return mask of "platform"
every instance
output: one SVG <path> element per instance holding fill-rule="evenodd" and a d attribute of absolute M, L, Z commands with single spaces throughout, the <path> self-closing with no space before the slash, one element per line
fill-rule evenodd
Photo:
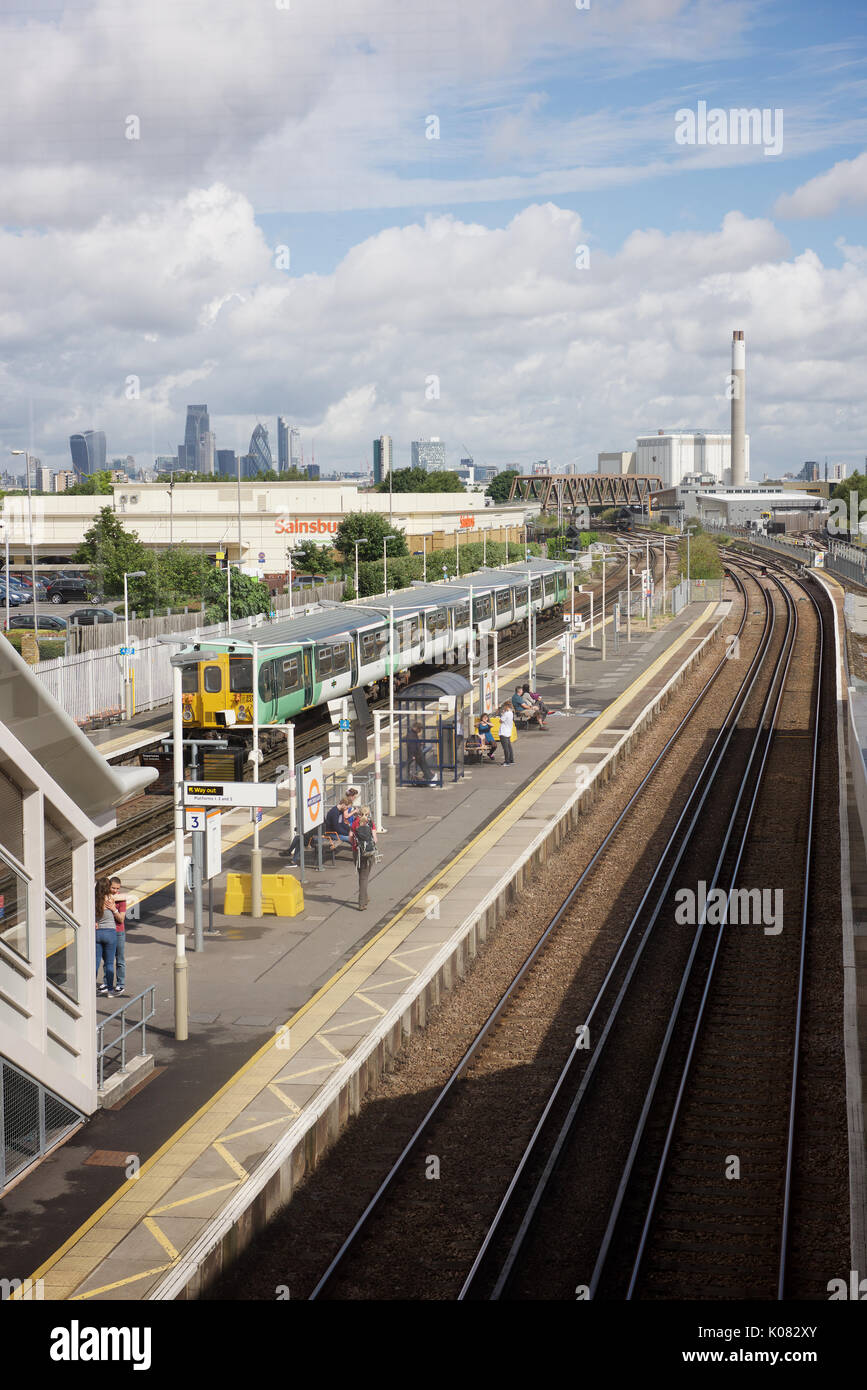
<path fill-rule="evenodd" d="M 86 732 L 86 738 L 108 759 L 132 753 L 159 742 L 166 737 L 171 737 L 172 725 L 170 704 L 156 710 L 149 710 L 135 715 L 129 720 L 123 720 L 105 727 Z"/>
<path fill-rule="evenodd" d="M 191 1009 L 190 1041 L 176 1044 L 172 1037 L 173 863 L 166 852 L 156 853 L 122 875 L 129 894 L 142 899 L 142 921 L 130 930 L 126 953 L 129 994 L 155 981 L 158 1011 L 152 1036 L 157 1070 L 114 1110 L 101 1112 L 6 1197 L 5 1262 L 29 1250 L 32 1279 L 42 1278 L 46 1299 L 163 1299 L 196 1296 L 202 1278 L 219 1269 L 226 1249 L 242 1247 L 251 1230 L 287 1200 L 292 1187 L 335 1136 L 387 1062 L 498 921 L 526 874 L 576 824 L 588 786 L 609 769 L 720 627 L 729 605 L 693 604 L 653 634 L 640 631 L 602 666 L 599 651 L 582 650 L 572 716 L 551 714 L 547 732 L 526 732 L 518 737 L 515 764 L 477 766 L 464 781 L 441 788 L 400 788 L 397 817 L 386 822 L 383 863 L 371 878 L 369 910 L 357 912 L 356 872 L 347 858 L 307 879 L 304 916 L 289 921 L 214 918 L 221 937 L 207 939 L 203 953 L 190 955 Z M 538 686 L 554 711 L 564 702 L 560 654 L 554 646 L 538 653 Z M 285 868 L 286 821 L 272 814 L 262 828 L 265 873 Z M 223 869 L 247 868 L 249 823 L 236 811 Z M 526 669 L 526 657 L 502 668 L 500 697 L 505 699 Z"/>

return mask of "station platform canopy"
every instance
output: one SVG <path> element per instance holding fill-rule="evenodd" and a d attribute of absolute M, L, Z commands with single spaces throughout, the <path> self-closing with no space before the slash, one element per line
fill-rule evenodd
<path fill-rule="evenodd" d="M 38 677 L 7 641 L 0 641 L 0 721 L 54 781 L 91 821 L 101 826 L 111 820 L 116 806 L 141 790 L 158 776 L 155 769 L 115 767 L 109 764 L 49 693 Z"/>
<path fill-rule="evenodd" d="M 442 671 L 434 674 L 405 688 L 395 695 L 395 705 L 417 708 L 421 705 L 437 700 L 441 697 L 461 697 L 471 691 L 472 686 L 466 677 L 455 671 Z"/>

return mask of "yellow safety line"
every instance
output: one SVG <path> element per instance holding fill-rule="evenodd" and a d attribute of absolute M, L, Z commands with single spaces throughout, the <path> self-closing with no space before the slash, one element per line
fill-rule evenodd
<path fill-rule="evenodd" d="M 229 1079 L 142 1164 L 135 1179 L 128 1179 L 30 1276 L 32 1281 L 42 1277 L 55 1266 L 144 1175 L 206 1114 L 275 1046 L 276 1036 L 262 1045 Z M 295 1027 L 343 976 L 353 968 L 458 862 L 515 807 L 511 802 L 493 818 L 381 928 L 290 1017 L 283 1029 Z M 717 605 L 715 601 L 706 605 L 704 613 L 696 619 L 674 644 L 668 647 L 598 716 L 568 743 L 559 755 L 528 783 L 520 795 L 522 800 L 529 796 L 538 783 L 560 764 L 566 763 L 579 744 L 628 703 L 636 689 L 649 682 L 656 670 L 684 645 L 707 620 Z M 280 1078 L 284 1083 L 339 1065 L 336 1059 L 291 1076 Z M 105 1287 L 118 1287 L 141 1276 Z M 223 1155 L 233 1165 L 228 1155 Z"/>

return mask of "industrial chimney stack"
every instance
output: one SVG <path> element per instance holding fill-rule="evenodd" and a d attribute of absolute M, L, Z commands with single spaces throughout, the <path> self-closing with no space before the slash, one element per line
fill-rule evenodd
<path fill-rule="evenodd" d="M 743 486 L 746 481 L 745 458 L 745 344 L 743 331 L 734 331 L 732 345 L 731 394 L 731 486 Z"/>

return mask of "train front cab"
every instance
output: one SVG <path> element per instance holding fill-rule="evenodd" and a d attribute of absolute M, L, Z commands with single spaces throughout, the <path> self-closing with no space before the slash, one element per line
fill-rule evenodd
<path fill-rule="evenodd" d="M 216 651 L 203 653 L 197 662 L 184 665 L 182 673 L 182 717 L 185 725 L 194 728 L 217 728 L 233 722 L 239 725 L 252 725 L 252 660 L 250 655 L 235 655 Z M 234 715 L 234 719 L 226 720 L 225 715 L 227 711 Z"/>

